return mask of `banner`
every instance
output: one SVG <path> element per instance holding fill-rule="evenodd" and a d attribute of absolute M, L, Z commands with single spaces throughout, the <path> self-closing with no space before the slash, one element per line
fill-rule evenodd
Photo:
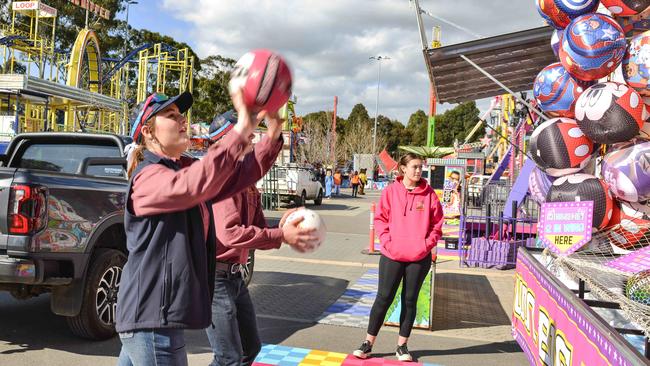
<path fill-rule="evenodd" d="M 538 236 L 548 247 L 554 253 L 565 256 L 573 253 L 591 240 L 593 209 L 593 201 L 583 201 L 581 202 L 547 202 L 542 204 L 539 218 L 538 231 Z"/>
<path fill-rule="evenodd" d="M 513 336 L 526 354 L 531 365 L 546 366 L 616 365 L 627 366 L 644 364 L 642 356 L 637 352 L 613 329 L 604 323 L 575 295 L 562 285 L 525 250 L 520 250 L 518 255 L 516 269 L 515 297 L 512 320 Z"/>

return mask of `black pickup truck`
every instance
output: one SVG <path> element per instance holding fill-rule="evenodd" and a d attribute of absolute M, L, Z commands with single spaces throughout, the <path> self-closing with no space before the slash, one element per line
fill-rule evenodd
<path fill-rule="evenodd" d="M 24 299 L 51 292 L 51 311 L 66 317 L 73 334 L 90 339 L 105 339 L 113 336 L 116 299 L 122 269 L 127 257 L 125 234 L 123 224 L 123 213 L 127 188 L 126 163 L 123 152 L 128 139 L 116 135 L 77 133 L 47 133 L 18 134 L 8 145 L 5 154 L 0 156 L 0 290 L 10 292 L 15 298 Z"/>

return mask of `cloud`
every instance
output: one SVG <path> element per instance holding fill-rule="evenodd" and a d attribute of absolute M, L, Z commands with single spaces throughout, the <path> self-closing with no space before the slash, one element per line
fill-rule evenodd
<path fill-rule="evenodd" d="M 304 114 L 321 110 L 331 110 L 334 96 L 339 96 L 339 115 L 345 119 L 355 104 L 363 103 L 374 117 L 377 88 L 378 65 L 369 56 L 384 55 L 392 59 L 382 61 L 379 101 L 379 113 L 406 123 L 411 113 L 419 109 L 428 110 L 429 87 L 414 9 L 407 0 L 236 0 L 164 0 L 163 8 L 169 14 L 191 26 L 184 33 L 200 57 L 218 54 L 236 59 L 250 49 L 267 48 L 278 51 L 291 63 L 294 75 L 294 92 L 298 98 L 297 113 Z M 421 0 L 420 4 L 422 8 L 482 35 L 487 36 L 540 26 L 542 22 L 532 1 L 495 0 L 490 2 L 473 0 L 453 0 L 453 7 L 448 0 Z M 441 25 L 443 44 L 451 44 L 474 39 L 471 35 L 423 15 L 428 39 L 433 25 Z"/>

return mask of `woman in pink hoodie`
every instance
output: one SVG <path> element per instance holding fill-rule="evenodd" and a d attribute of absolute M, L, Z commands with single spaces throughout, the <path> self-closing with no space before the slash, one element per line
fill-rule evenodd
<path fill-rule="evenodd" d="M 379 264 L 379 278 L 378 291 L 371 311 L 366 339 L 359 348 L 353 352 L 354 356 L 363 359 L 368 357 L 380 328 L 384 321 L 387 311 L 397 292 L 400 282 L 404 282 L 401 295 L 400 329 L 396 354 L 400 361 L 413 361 L 406 345 L 415 319 L 418 294 L 431 265 L 432 259 L 431 253 L 442 234 L 443 214 L 442 207 L 434 191 L 421 176 L 422 170 L 422 158 L 410 152 L 401 158 L 398 167 L 400 175 L 395 182 L 385 188 L 375 212 L 374 226 L 381 242 L 381 256 Z"/>

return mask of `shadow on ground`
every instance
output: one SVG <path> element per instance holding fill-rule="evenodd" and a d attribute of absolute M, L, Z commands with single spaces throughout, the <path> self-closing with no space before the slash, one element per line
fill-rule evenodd
<path fill-rule="evenodd" d="M 510 318 L 503 308 L 499 299 L 486 276 L 454 273 L 436 273 L 434 305 L 434 330 L 442 330 L 486 327 L 510 324 Z"/>
<path fill-rule="evenodd" d="M 516 353 L 520 353 L 521 349 L 515 341 L 509 341 L 505 342 L 499 342 L 449 349 L 432 349 L 426 350 L 408 349 L 414 358 L 414 362 L 421 357 L 434 356 L 469 355 L 474 354 L 491 354 Z M 390 353 L 373 353 L 372 356 L 377 358 L 394 356 L 394 352 Z"/>

